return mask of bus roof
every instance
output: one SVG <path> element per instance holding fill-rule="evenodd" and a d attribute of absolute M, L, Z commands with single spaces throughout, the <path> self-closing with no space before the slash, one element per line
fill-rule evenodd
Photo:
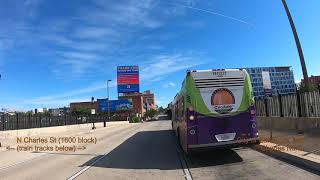
<path fill-rule="evenodd" d="M 189 70 L 186 72 L 204 72 L 219 71 L 242 71 L 245 69 L 231 68 L 230 69 L 228 68 L 226 69 L 215 69 L 201 70 Z"/>

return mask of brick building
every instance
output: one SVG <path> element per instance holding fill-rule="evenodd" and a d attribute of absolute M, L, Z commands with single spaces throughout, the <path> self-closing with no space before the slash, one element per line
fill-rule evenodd
<path fill-rule="evenodd" d="M 135 114 L 139 114 L 143 115 L 147 110 L 156 108 L 155 101 L 155 97 L 153 93 L 149 90 L 142 93 L 128 93 L 124 94 L 117 99 L 131 99 L 132 101 L 132 106 L 133 106 L 131 111 L 123 112 L 120 113 L 124 114 L 129 114 L 133 113 Z M 92 102 L 76 102 L 70 103 L 70 110 L 72 113 L 75 109 L 79 108 L 83 108 L 91 110 L 91 109 L 95 109 L 96 112 L 98 112 L 98 102 L 96 101 Z"/>
<path fill-rule="evenodd" d="M 50 115 L 55 116 L 59 116 L 67 114 L 71 113 L 70 112 L 70 108 L 65 107 L 63 108 L 58 108 L 50 109 L 48 110 L 50 114 Z"/>
<path fill-rule="evenodd" d="M 310 84 L 312 84 L 319 85 L 320 83 L 320 76 L 313 76 L 313 75 L 310 77 L 308 77 L 308 80 Z M 304 79 L 301 80 L 302 84 L 304 84 Z"/>
<path fill-rule="evenodd" d="M 137 113 L 141 114 L 145 113 L 145 110 L 143 106 L 143 97 L 141 93 L 133 93 L 131 94 L 127 94 L 119 97 L 119 99 L 132 99 L 133 108 L 132 109 L 132 113 Z"/>
<path fill-rule="evenodd" d="M 83 108 L 88 109 L 91 111 L 91 109 L 95 109 L 96 113 L 98 109 L 98 105 L 97 101 L 93 101 L 95 102 L 78 102 L 70 103 L 70 109 L 72 113 L 75 109 L 79 108 Z"/>
<path fill-rule="evenodd" d="M 142 92 L 144 93 L 130 93 L 124 94 L 118 98 L 121 99 L 132 99 L 133 104 L 133 108 L 132 112 L 134 113 L 138 113 L 143 115 L 148 109 L 153 109 L 156 107 L 155 102 L 155 97 L 153 93 L 149 90 L 147 91 Z"/>
<path fill-rule="evenodd" d="M 155 98 L 153 93 L 149 90 L 142 93 L 143 98 L 144 108 L 148 109 L 146 110 L 150 109 L 154 109 L 156 107 L 155 102 Z"/>

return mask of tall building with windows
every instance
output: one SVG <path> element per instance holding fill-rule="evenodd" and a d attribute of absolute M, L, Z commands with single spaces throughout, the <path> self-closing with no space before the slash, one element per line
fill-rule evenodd
<path fill-rule="evenodd" d="M 264 91 L 262 77 L 262 71 L 268 71 L 270 75 L 270 77 L 272 88 L 272 95 L 276 95 L 279 94 L 283 95 L 287 94 L 291 94 L 296 92 L 296 86 L 293 73 L 291 66 L 284 66 L 280 67 L 263 67 L 245 68 L 250 75 L 252 83 L 254 95 L 256 97 L 263 97 L 264 95 Z"/>

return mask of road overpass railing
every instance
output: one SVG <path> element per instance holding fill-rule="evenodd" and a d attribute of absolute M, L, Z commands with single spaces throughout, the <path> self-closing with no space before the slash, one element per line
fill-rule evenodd
<path fill-rule="evenodd" d="M 70 125 L 81 124 L 97 122 L 103 122 L 104 120 L 108 121 L 108 116 L 106 115 L 93 115 L 81 116 L 69 115 L 55 116 L 39 114 L 32 115 L 30 114 L 18 114 L 14 115 L 4 114 L 0 116 L 0 131 L 11 130 L 24 129 L 37 128 L 46 127 L 61 126 Z M 125 121 L 128 119 L 125 117 L 115 117 L 117 118 L 112 118 L 109 120 L 114 121 Z"/>

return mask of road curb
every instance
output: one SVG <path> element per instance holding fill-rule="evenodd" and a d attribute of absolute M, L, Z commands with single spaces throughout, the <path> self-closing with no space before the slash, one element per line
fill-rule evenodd
<path fill-rule="evenodd" d="M 271 143 L 268 143 L 268 146 L 263 143 L 261 143 L 261 144 L 253 146 L 252 148 L 267 155 L 278 158 L 286 160 L 293 163 L 297 164 L 313 171 L 317 172 L 317 174 L 320 174 L 320 156 L 312 154 L 308 155 L 305 155 L 310 153 L 302 151 L 292 152 L 280 150 L 278 150 L 274 147 L 276 147 L 281 150 L 281 147 L 286 147 Z M 272 146 L 269 145 L 271 144 Z"/>

